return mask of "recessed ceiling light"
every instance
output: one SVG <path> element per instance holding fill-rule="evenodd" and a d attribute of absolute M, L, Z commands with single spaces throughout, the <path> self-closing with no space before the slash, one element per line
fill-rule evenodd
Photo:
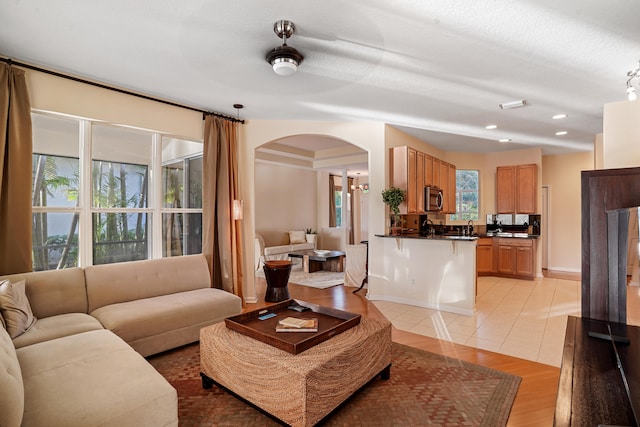
<path fill-rule="evenodd" d="M 510 102 L 499 104 L 500 109 L 509 109 L 523 107 L 527 105 L 527 101 L 523 99 L 523 100 L 512 101 Z"/>
<path fill-rule="evenodd" d="M 485 128 L 489 130 L 492 130 L 497 128 L 497 125 L 493 124 L 489 125 L 488 124 Z"/>
<path fill-rule="evenodd" d="M 499 139 L 499 142 L 504 143 L 511 142 L 511 139 L 505 138 L 501 139 Z"/>
<path fill-rule="evenodd" d="M 552 119 L 557 120 L 562 119 L 567 117 L 567 114 L 557 114 L 553 116 Z"/>
<path fill-rule="evenodd" d="M 557 136 L 562 136 L 567 134 L 569 132 L 565 131 L 559 131 L 554 134 Z"/>

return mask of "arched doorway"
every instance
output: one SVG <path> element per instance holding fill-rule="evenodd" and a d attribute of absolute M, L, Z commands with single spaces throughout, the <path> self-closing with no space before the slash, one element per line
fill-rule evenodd
<path fill-rule="evenodd" d="M 267 246 L 283 245 L 288 243 L 288 231 L 309 229 L 320 232 L 319 244 L 322 245 L 322 231 L 331 228 L 330 214 L 332 206 L 329 190 L 330 178 L 339 184 L 337 188 L 342 189 L 347 177 L 353 189 L 346 187 L 349 213 L 348 221 L 338 221 L 337 226 L 350 233 L 352 241 L 368 234 L 368 207 L 362 208 L 368 189 L 368 152 L 344 140 L 333 136 L 313 134 L 297 134 L 273 140 L 256 147 L 254 161 L 254 186 L 255 232 L 263 238 Z M 342 200 L 338 193 L 338 200 Z M 338 210 L 342 208 L 339 203 Z"/>

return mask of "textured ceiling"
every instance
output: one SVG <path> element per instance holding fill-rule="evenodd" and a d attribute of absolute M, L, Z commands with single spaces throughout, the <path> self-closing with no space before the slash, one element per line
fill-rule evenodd
<path fill-rule="evenodd" d="M 6 1 L 0 2 L 0 55 L 193 106 L 235 116 L 234 102 L 246 105 L 240 114 L 244 119 L 367 120 L 387 122 L 446 151 L 484 152 L 541 146 L 544 154 L 591 150 L 595 134 L 602 132 L 602 105 L 625 99 L 626 71 L 636 67 L 640 58 L 640 2 L 635 0 L 397 0 L 317 1 L 295 0 L 226 1 L 122 0 Z M 288 42 L 306 57 L 296 74 L 289 77 L 276 76 L 264 58 L 267 51 L 281 44 L 271 28 L 278 19 L 292 19 L 298 30 Z M 529 107 L 501 111 L 498 104 L 526 98 Z M 550 119 L 557 112 L 569 115 L 561 121 Z M 511 138 L 511 144 L 497 143 L 498 138 Z M 567 130 L 567 136 L 554 136 L 558 130 Z M 484 129 L 487 124 L 497 124 L 496 130 Z"/>

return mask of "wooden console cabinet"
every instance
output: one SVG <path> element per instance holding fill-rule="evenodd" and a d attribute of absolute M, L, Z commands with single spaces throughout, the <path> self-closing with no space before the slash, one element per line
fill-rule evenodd
<path fill-rule="evenodd" d="M 497 213 L 502 214 L 511 214 L 515 213 L 524 214 L 537 214 L 537 184 L 538 166 L 535 164 L 524 164 L 526 165 L 504 166 L 497 167 L 496 172 L 496 187 Z"/>
<path fill-rule="evenodd" d="M 555 427 L 575 426 L 594 426 L 605 425 L 629 426 L 636 425 L 631 404 L 626 392 L 621 372 L 617 367 L 616 357 L 611 341 L 588 336 L 588 332 L 608 334 L 607 324 L 611 327 L 611 334 L 630 339 L 630 344 L 616 344 L 621 364 L 625 371 L 633 404 L 636 408 L 640 408 L 640 372 L 636 369 L 640 350 L 640 328 L 618 323 L 568 316 L 554 420 Z"/>

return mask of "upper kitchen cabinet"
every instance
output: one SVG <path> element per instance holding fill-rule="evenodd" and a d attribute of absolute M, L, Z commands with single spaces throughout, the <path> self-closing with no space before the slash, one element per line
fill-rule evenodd
<path fill-rule="evenodd" d="M 418 192 L 422 193 L 420 200 L 423 200 L 424 164 L 424 156 L 420 155 L 420 163 L 418 160 L 418 151 L 408 146 L 395 147 L 390 149 L 391 159 L 391 175 L 392 185 L 406 191 L 405 201 L 399 207 L 401 214 L 423 213 L 424 209 L 424 203 L 418 204 Z"/>
<path fill-rule="evenodd" d="M 443 189 L 443 206 L 442 213 L 455 213 L 456 168 L 455 166 L 408 146 L 390 148 L 390 172 L 391 184 L 406 191 L 405 202 L 400 205 L 400 214 L 424 213 L 424 186 L 434 186 Z"/>
<path fill-rule="evenodd" d="M 496 176 L 496 187 L 497 213 L 504 214 L 522 213 L 525 214 L 533 214 L 537 213 L 537 174 L 538 168 L 536 164 L 525 164 L 527 165 L 504 166 L 497 167 Z"/>
<path fill-rule="evenodd" d="M 424 154 L 424 186 L 435 186 L 434 181 L 434 159 L 431 155 Z"/>
<path fill-rule="evenodd" d="M 456 214 L 456 166 L 449 163 L 448 168 L 448 186 L 447 191 L 444 196 L 445 200 L 447 200 L 448 213 L 452 214 Z"/>

